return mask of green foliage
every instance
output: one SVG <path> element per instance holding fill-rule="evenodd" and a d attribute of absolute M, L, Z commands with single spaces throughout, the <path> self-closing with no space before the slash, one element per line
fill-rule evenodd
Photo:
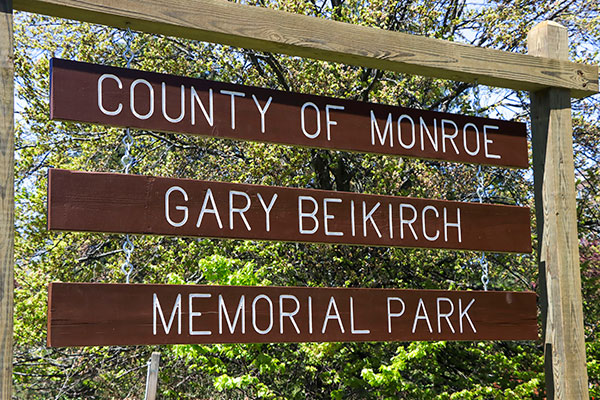
<path fill-rule="evenodd" d="M 542 376 L 538 371 L 544 361 L 530 345 L 518 343 L 508 343 L 501 345 L 493 343 L 479 343 L 471 347 L 462 346 L 455 343 L 439 342 L 414 342 L 406 346 L 400 346 L 388 365 L 380 366 L 378 373 L 369 368 L 362 371 L 363 378 L 376 390 L 379 398 L 391 398 L 450 399 L 531 398 L 539 387 Z"/>
<path fill-rule="evenodd" d="M 143 398 L 146 362 L 151 351 L 161 351 L 160 399 L 307 399 L 503 399 L 544 398 L 543 343 L 497 342 L 329 343 L 176 346 L 49 349 L 45 346 L 47 283 L 52 281 L 123 282 L 121 236 L 46 232 L 46 171 L 49 166 L 89 171 L 120 171 L 123 130 L 91 125 L 50 121 L 48 100 L 48 61 L 51 56 L 118 66 L 125 66 L 123 32 L 111 28 L 23 13 L 15 14 L 16 120 L 15 354 L 14 375 L 16 398 L 45 399 Z M 463 252 L 139 236 L 135 238 L 133 282 L 148 283 L 419 288 L 468 290 L 481 288 L 478 254 Z M 135 173 L 152 175 L 470 201 L 475 200 L 476 168 L 467 165 L 232 141 L 134 130 Z M 477 104 L 468 84 L 252 51 L 188 40 L 135 33 L 133 68 L 365 101 L 444 111 L 527 120 L 528 101 L 525 93 L 483 88 Z M 600 25 L 596 0 L 491 2 L 478 5 L 459 1 L 269 0 L 247 4 L 314 16 L 523 53 L 527 31 L 537 22 L 552 18 L 570 27 L 572 57 L 582 62 L 599 63 Z M 574 102 L 574 117 L 583 290 L 591 396 L 600 397 L 600 214 L 599 109 L 597 97 Z M 501 290 L 529 290 L 537 288 L 535 256 L 489 254 L 492 287 Z M 490 202 L 533 206 L 532 184 L 529 172 L 485 167 Z"/>

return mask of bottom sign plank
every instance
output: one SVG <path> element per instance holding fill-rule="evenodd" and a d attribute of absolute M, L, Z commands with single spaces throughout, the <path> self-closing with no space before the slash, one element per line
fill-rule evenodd
<path fill-rule="evenodd" d="M 222 343 L 393 341 L 463 340 L 534 340 L 538 338 L 535 292 L 497 292 L 422 290 L 273 287 L 75 283 L 50 283 L 49 288 L 48 325 L 48 345 L 52 347 L 81 346 Z"/>

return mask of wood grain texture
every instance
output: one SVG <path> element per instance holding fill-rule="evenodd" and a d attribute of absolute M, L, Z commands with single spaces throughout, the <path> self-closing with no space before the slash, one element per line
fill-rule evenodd
<path fill-rule="evenodd" d="M 165 235 L 238 239 L 382 246 L 479 250 L 502 252 L 531 252 L 529 207 L 497 205 L 307 189 L 108 173 L 94 173 L 51 169 L 49 173 L 48 226 L 51 230 Z"/>
<path fill-rule="evenodd" d="M 144 71 L 56 59 L 51 60 L 51 75 L 50 106 L 51 118 L 97 124 L 243 140 L 352 151 L 523 168 L 529 167 L 526 125 L 522 123 L 325 97 Z M 152 92 L 154 101 L 149 101 Z"/>
<path fill-rule="evenodd" d="M 534 182 L 539 250 L 539 271 L 542 317 L 545 335 L 546 390 L 549 399 L 589 399 L 585 349 L 577 225 L 570 94 L 567 90 L 553 88 L 531 93 L 531 117 L 532 121 Z M 534 27 L 528 36 L 528 46 L 530 54 L 564 59 L 568 58 L 568 38 L 566 28 L 554 22 L 544 22 Z"/>
<path fill-rule="evenodd" d="M 14 134 L 13 129 L 14 95 L 13 26 L 12 0 L 0 0 L 0 7 L 0 400 L 12 399 L 12 363 L 13 325 L 14 233 Z"/>
<path fill-rule="evenodd" d="M 534 340 L 538 339 L 536 295 L 532 292 L 460 291 L 381 289 L 190 285 L 111 284 L 88 283 L 50 283 L 49 288 L 48 323 L 48 345 L 52 347 L 159 344 L 325 342 L 467 340 Z"/>
<path fill-rule="evenodd" d="M 355 25 L 219 0 L 173 0 L 168 2 L 160 0 L 14 0 L 16 9 L 123 28 L 128 27 L 140 31 L 206 41 L 259 50 L 413 74 L 469 82 L 514 89 L 535 91 L 549 87 L 560 87 L 570 90 L 573 97 L 584 97 L 598 92 L 598 66 L 578 64 L 567 61 L 481 48 L 435 39 Z"/>
<path fill-rule="evenodd" d="M 148 367 L 147 382 L 146 387 L 145 400 L 156 400 L 157 391 L 158 383 L 158 376 L 160 360 L 160 352 L 153 352 Z"/>

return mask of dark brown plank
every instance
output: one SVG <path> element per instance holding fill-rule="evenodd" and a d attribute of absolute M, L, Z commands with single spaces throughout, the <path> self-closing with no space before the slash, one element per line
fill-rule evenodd
<path fill-rule="evenodd" d="M 81 346 L 205 343 L 320 342 L 465 340 L 534 340 L 538 338 L 535 292 L 498 292 L 423 290 L 224 286 L 72 283 L 51 283 L 49 287 L 48 328 L 48 345 L 52 347 Z"/>
<path fill-rule="evenodd" d="M 528 168 L 528 160 L 525 124 L 513 122 L 420 110 L 324 97 L 127 69 L 57 59 L 53 59 L 51 65 L 51 117 L 55 119 L 86 122 L 107 125 L 253 141 L 332 149 L 524 168 Z"/>
<path fill-rule="evenodd" d="M 106 173 L 92 173 L 52 169 L 49 173 L 48 226 L 51 230 L 79 231 L 209 237 L 218 238 L 349 244 L 362 245 L 434 248 L 526 253 L 531 251 L 529 208 L 523 207 L 495 205 L 305 189 L 277 187 Z"/>

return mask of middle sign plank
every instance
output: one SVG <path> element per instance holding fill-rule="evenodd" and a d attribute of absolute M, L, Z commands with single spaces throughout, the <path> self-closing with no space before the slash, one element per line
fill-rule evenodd
<path fill-rule="evenodd" d="M 52 59 L 51 64 L 51 117 L 57 119 L 224 138 L 331 149 L 523 168 L 528 168 L 528 157 L 525 124 L 514 122 L 428 111 L 281 91 L 129 69 L 118 68 L 58 59 Z"/>
<path fill-rule="evenodd" d="M 51 169 L 49 173 L 48 226 L 50 230 L 84 231 L 241 239 L 428 248 L 531 253 L 530 208 L 522 207 L 352 193 L 180 179 L 108 173 L 94 173 Z"/>

